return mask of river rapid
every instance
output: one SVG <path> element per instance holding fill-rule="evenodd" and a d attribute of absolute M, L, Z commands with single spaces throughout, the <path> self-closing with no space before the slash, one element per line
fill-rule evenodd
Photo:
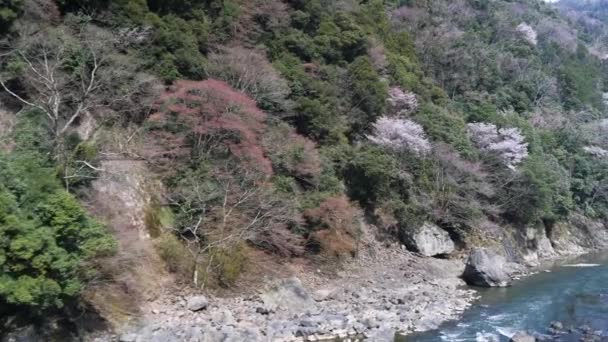
<path fill-rule="evenodd" d="M 436 330 L 396 339 L 397 342 L 456 341 L 507 341 L 515 332 L 524 330 L 545 333 L 553 321 L 561 321 L 566 328 L 587 326 L 593 330 L 600 330 L 608 342 L 608 253 L 604 252 L 584 256 L 541 269 L 538 273 L 517 281 L 511 287 L 505 288 L 479 289 L 480 299 L 475 305 L 465 312 L 461 320 L 446 323 Z M 564 341 L 574 340 L 565 337 Z"/>

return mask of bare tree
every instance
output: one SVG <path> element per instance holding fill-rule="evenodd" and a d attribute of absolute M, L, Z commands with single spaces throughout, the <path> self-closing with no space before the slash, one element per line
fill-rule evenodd
<path fill-rule="evenodd" d="M 126 56 L 114 53 L 111 35 L 107 32 L 86 24 L 76 32 L 66 27 L 52 28 L 39 31 L 30 36 L 22 36 L 3 56 L 2 64 L 4 72 L 15 78 L 24 89 L 17 91 L 12 82 L 0 77 L 0 84 L 5 91 L 28 108 L 35 108 L 42 112 L 48 120 L 50 129 L 56 137 L 63 136 L 84 113 L 101 113 L 109 109 L 117 113 L 134 110 L 136 104 L 140 108 L 147 106 L 143 98 L 152 98 L 149 93 L 153 93 L 155 79 L 137 72 L 130 60 Z"/>
<path fill-rule="evenodd" d="M 264 107 L 276 107 L 280 109 L 285 109 L 289 108 L 289 104 L 287 100 L 290 90 L 288 83 L 281 76 L 268 61 L 264 55 L 256 51 L 238 47 L 222 48 L 219 52 L 209 54 L 209 61 L 211 65 L 210 72 L 212 76 L 226 81 L 234 88 L 250 95 L 256 102 Z"/>
<path fill-rule="evenodd" d="M 301 240 L 287 229 L 290 222 L 298 221 L 300 216 L 292 200 L 277 195 L 264 174 L 248 169 L 241 168 L 230 161 L 215 168 L 206 177 L 194 171 L 183 178 L 170 199 L 171 204 L 178 209 L 179 225 L 174 229 L 186 244 L 195 262 L 193 281 L 198 286 L 200 266 L 205 257 L 214 257 L 207 252 L 216 249 L 229 249 L 240 243 L 247 242 L 285 256 L 295 255 L 302 253 Z M 207 265 L 212 264 L 212 260 L 207 260 Z"/>

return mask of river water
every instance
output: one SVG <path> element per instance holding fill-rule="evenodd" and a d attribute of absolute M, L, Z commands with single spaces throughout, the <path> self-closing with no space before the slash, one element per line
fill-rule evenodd
<path fill-rule="evenodd" d="M 481 299 L 463 315 L 460 321 L 444 323 L 438 330 L 400 338 L 395 341 L 419 342 L 434 341 L 507 341 L 516 331 L 529 330 L 542 333 L 546 332 L 552 321 L 560 321 L 567 327 L 579 327 L 586 325 L 595 330 L 602 330 L 608 342 L 608 252 L 586 256 L 543 270 L 536 274 L 515 282 L 513 286 L 508 288 L 480 289 Z"/>

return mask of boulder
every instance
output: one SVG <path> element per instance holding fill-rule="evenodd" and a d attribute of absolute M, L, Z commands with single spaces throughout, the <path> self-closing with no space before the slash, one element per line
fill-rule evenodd
<path fill-rule="evenodd" d="M 485 287 L 502 287 L 509 286 L 511 282 L 511 278 L 506 269 L 506 261 L 504 257 L 493 250 L 485 248 L 473 248 L 470 253 L 468 258 L 462 278 L 470 285 Z"/>
<path fill-rule="evenodd" d="M 535 337 L 534 337 L 530 335 L 525 332 L 521 332 L 521 330 L 511 337 L 510 342 L 534 342 L 536 341 Z"/>
<path fill-rule="evenodd" d="M 435 256 L 437 255 L 448 254 L 454 251 L 455 246 L 448 233 L 444 230 L 435 225 L 428 222 L 425 222 L 421 227 L 404 233 L 404 242 L 407 248 L 415 252 L 417 252 L 425 256 Z"/>
<path fill-rule="evenodd" d="M 186 305 L 187 309 L 191 311 L 198 311 L 203 310 L 207 308 L 209 304 L 208 300 L 205 296 L 199 295 L 201 296 L 195 296 L 188 298 Z"/>
<path fill-rule="evenodd" d="M 260 295 L 260 297 L 264 304 L 265 309 L 276 312 L 277 310 L 281 309 L 296 313 L 305 312 L 316 308 L 315 301 L 311 295 L 298 278 L 293 277 L 282 281 L 278 284 L 270 288 L 270 290 Z"/>
<path fill-rule="evenodd" d="M 127 334 L 122 334 L 119 338 L 119 342 L 136 342 L 138 337 L 136 334 L 132 333 L 125 333 Z"/>
<path fill-rule="evenodd" d="M 334 299 L 336 295 L 337 289 L 335 288 L 323 288 L 325 289 L 320 289 L 314 292 L 313 294 L 313 298 L 317 301 L 319 302 Z"/>

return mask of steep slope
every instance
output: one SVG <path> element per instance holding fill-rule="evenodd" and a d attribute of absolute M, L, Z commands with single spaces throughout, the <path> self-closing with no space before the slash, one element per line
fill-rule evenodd
<path fill-rule="evenodd" d="M 143 0 L 57 1 L 25 0 L 4 2 L 0 24 L 4 37 L 0 62 L 3 107 L 13 111 L 0 114 L 0 128 L 11 127 L 1 138 L 2 154 L 18 156 L 34 149 L 69 191 L 91 206 L 91 213 L 103 218 L 119 244 L 118 254 L 102 261 L 133 266 L 106 272 L 102 281 L 91 281 L 88 288 L 133 300 L 128 317 L 138 319 L 138 306 L 148 307 L 147 298 L 176 291 L 160 301 L 172 302 L 173 296 L 202 292 L 225 296 L 249 293 L 270 278 L 316 272 L 328 277 L 378 249 L 424 261 L 400 250 L 402 244 L 414 251 L 458 260 L 473 247 L 492 247 L 515 263 L 533 264 L 546 257 L 605 247 L 608 221 L 608 138 L 606 35 L 608 31 L 603 1 L 563 1 L 556 5 L 538 0 L 247 0 L 165 1 Z M 65 307 L 42 308 L 35 305 L 18 305 L 7 310 L 44 318 L 47 313 L 74 315 Z M 102 309 L 105 318 L 119 326 L 124 317 Z M 384 270 L 381 257 L 368 265 Z M 103 295 L 92 306 L 103 307 Z M 433 253 L 434 245 L 448 246 Z M 1 268 L 11 276 L 16 270 Z"/>

